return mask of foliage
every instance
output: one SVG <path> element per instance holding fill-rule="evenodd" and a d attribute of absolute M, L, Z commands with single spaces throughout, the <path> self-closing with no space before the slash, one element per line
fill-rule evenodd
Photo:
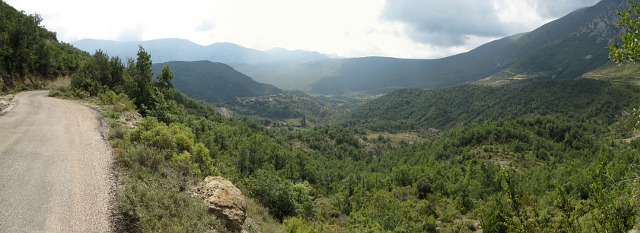
<path fill-rule="evenodd" d="M 609 56 L 614 62 L 619 63 L 629 62 L 636 63 L 640 60 L 640 44 L 638 44 L 640 25 L 639 18 L 640 20 L 640 3 L 633 1 L 629 1 L 630 9 L 618 10 L 617 13 L 620 18 L 617 26 L 624 28 L 624 32 L 620 38 L 623 44 L 620 46 L 619 42 L 614 42 L 609 45 Z"/>
<path fill-rule="evenodd" d="M 172 100 L 164 95 L 171 87 L 160 83 L 170 79 L 170 71 L 150 81 L 146 52 L 141 48 L 139 62 L 130 61 L 122 75 L 122 85 L 103 83 L 100 75 L 85 76 L 95 87 L 105 103 L 120 103 L 131 91 L 140 90 L 136 80 L 145 77 L 150 105 L 134 101 L 147 115 L 136 128 L 123 135 L 121 128 L 114 132 L 117 160 L 126 174 L 125 187 L 119 194 L 119 211 L 140 231 L 154 231 L 162 228 L 196 231 L 216 224 L 213 218 L 185 193 L 189 183 L 208 175 L 222 175 L 236 184 L 243 192 L 267 208 L 269 213 L 289 231 L 379 231 L 421 232 L 474 230 L 479 223 L 489 232 L 522 231 L 559 232 L 601 230 L 613 231 L 628 230 L 638 211 L 636 183 L 625 181 L 638 174 L 634 164 L 640 164 L 637 147 L 620 141 L 620 135 L 631 135 L 626 123 L 631 116 L 620 114 L 634 106 L 622 97 L 639 96 L 640 90 L 633 86 L 590 80 L 535 82 L 498 88 L 467 85 L 437 90 L 408 90 L 390 94 L 374 101 L 382 110 L 368 104 L 353 113 L 351 120 L 370 124 L 329 125 L 309 127 L 303 131 L 290 131 L 284 128 L 268 128 L 261 121 L 246 117 L 228 119 L 219 115 L 212 106 L 177 93 Z M 391 115 L 409 118 L 401 124 L 388 129 L 413 129 L 421 133 L 436 124 L 442 131 L 416 143 L 368 139 L 366 130 L 358 126 L 375 126 L 379 121 L 371 116 L 396 120 Z M 91 59 L 87 67 L 99 67 L 97 60 L 110 60 L 103 57 Z M 201 223 L 184 220 L 189 215 Z M 96 74 L 106 74 L 100 69 L 94 69 Z"/>
<path fill-rule="evenodd" d="M 120 161 L 126 161 L 137 160 L 137 165 L 128 169 L 129 173 L 124 181 L 124 188 L 118 192 L 118 199 L 117 206 L 118 210 L 131 224 L 136 226 L 134 230 L 146 232 L 207 232 L 213 225 L 218 229 L 224 229 L 214 216 L 208 213 L 208 208 L 200 201 L 195 199 L 182 191 L 184 187 L 180 180 L 175 177 L 157 174 L 147 169 L 164 165 L 163 159 L 156 156 L 160 151 L 147 146 L 137 145 L 129 147 L 121 154 Z M 136 167 L 140 164 L 144 167 Z"/>
<path fill-rule="evenodd" d="M 139 47 L 137 60 L 130 59 L 128 62 L 128 67 L 127 72 L 131 79 L 132 83 L 129 87 L 125 89 L 127 94 L 133 99 L 137 106 L 139 106 L 142 114 L 147 115 L 150 110 L 154 109 L 155 105 L 154 98 L 156 93 L 154 88 L 153 77 L 153 73 L 151 69 L 152 63 L 150 58 L 151 56 L 141 45 Z"/>
<path fill-rule="evenodd" d="M 5 86 L 16 87 L 26 75 L 31 75 L 38 76 L 50 79 L 71 74 L 75 72 L 88 54 L 72 47 L 71 45 L 58 42 L 55 33 L 47 30 L 40 25 L 43 19 L 40 15 L 27 15 L 22 11 L 18 11 L 3 1 L 0 1 L 0 86 Z"/>
<path fill-rule="evenodd" d="M 546 81 L 532 82 L 516 85 L 492 87 L 471 84 L 432 90 L 412 89 L 401 90 L 386 95 L 361 106 L 339 121 L 339 125 L 364 127 L 376 131 L 415 130 L 421 128 L 428 128 L 447 129 L 472 123 L 509 118 L 515 118 L 528 115 L 553 115 L 558 114 L 566 116 L 576 121 L 604 124 L 611 124 L 622 109 L 629 109 L 635 105 L 633 98 L 640 98 L 638 94 L 639 87 L 627 84 L 617 84 L 601 81 L 586 79 L 556 82 Z"/>

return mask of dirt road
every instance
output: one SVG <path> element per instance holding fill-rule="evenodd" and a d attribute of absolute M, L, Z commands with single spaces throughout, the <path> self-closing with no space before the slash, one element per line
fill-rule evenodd
<path fill-rule="evenodd" d="M 13 108 L 0 116 L 0 232 L 110 232 L 109 224 L 111 192 L 114 184 L 110 170 L 111 162 L 111 154 L 109 146 L 103 139 L 100 130 L 99 112 L 76 102 L 47 97 L 48 91 L 23 92 L 15 96 L 15 104 Z"/>

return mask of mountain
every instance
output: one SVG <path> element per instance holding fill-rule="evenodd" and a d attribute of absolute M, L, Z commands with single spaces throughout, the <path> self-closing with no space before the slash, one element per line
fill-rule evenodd
<path fill-rule="evenodd" d="M 161 39 L 145 41 L 123 42 L 104 40 L 87 39 L 74 42 L 71 44 L 82 50 L 92 53 L 100 49 L 113 56 L 118 56 L 122 58 L 131 57 L 135 57 L 138 50 L 138 45 L 142 45 L 152 56 L 152 59 L 157 62 L 176 61 L 197 61 L 206 60 L 231 64 L 232 63 L 261 63 L 278 61 L 283 60 L 308 60 L 331 59 L 327 56 L 316 52 L 298 50 L 292 51 L 280 48 L 263 51 L 248 48 L 232 43 L 216 43 L 206 46 L 202 46 L 185 39 L 177 39 Z"/>
<path fill-rule="evenodd" d="M 440 59 L 402 59 L 379 57 L 356 58 L 339 60 L 321 60 L 310 62 L 250 64 L 233 65 L 235 68 L 261 82 L 270 83 L 286 89 L 295 88 L 309 92 L 323 94 L 341 94 L 351 92 L 384 93 L 397 89 L 414 87 L 423 88 L 435 88 L 482 80 L 492 81 L 530 79 L 570 79 L 578 77 L 607 63 L 608 59 L 607 45 L 617 39 L 622 30 L 616 27 L 618 17 L 615 10 L 627 8 L 627 0 L 604 0 L 593 6 L 577 10 L 559 19 L 546 24 L 531 32 L 518 34 L 488 43 L 468 52 Z"/>
<path fill-rule="evenodd" d="M 637 106 L 637 100 L 640 96 L 640 87 L 636 85 L 617 83 L 583 78 L 575 80 L 551 81 L 536 81 L 495 87 L 475 84 L 470 84 L 434 89 L 405 89 L 392 92 L 360 106 L 343 117 L 340 124 L 351 127 L 363 127 L 378 131 L 410 130 L 431 128 L 442 129 L 450 129 L 473 123 L 480 123 L 486 121 L 493 121 L 506 118 L 516 118 L 529 115 L 540 116 L 559 116 L 578 122 L 587 120 L 597 124 L 608 125 L 617 120 L 617 116 L 624 115 L 623 111 L 628 111 Z"/>
<path fill-rule="evenodd" d="M 211 103 L 219 103 L 233 101 L 239 97 L 247 97 L 264 96 L 279 93 L 282 91 L 271 85 L 259 83 L 247 76 L 237 71 L 228 65 L 221 63 L 207 61 L 187 62 L 179 62 L 161 63 L 153 64 L 152 69 L 155 74 L 160 74 L 165 64 L 169 64 L 172 72 L 174 73 L 174 77 L 172 81 L 176 90 L 194 98 L 198 98 Z"/>

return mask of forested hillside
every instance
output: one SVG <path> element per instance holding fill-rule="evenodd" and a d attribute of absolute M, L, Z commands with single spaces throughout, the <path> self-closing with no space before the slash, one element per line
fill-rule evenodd
<path fill-rule="evenodd" d="M 141 47 L 137 60 L 131 60 L 126 68 L 117 66 L 86 76 L 74 76 L 87 83 L 98 83 L 87 87 L 99 87 L 103 103 L 114 104 L 105 115 L 115 119 L 127 111 L 118 106 L 131 106 L 126 96 L 137 94 L 134 108 L 142 109 L 146 116 L 133 131 L 112 120 L 110 137 L 113 141 L 117 160 L 124 175 L 124 187 L 118 191 L 118 209 L 132 231 L 163 231 L 168 226 L 179 231 L 199 231 L 212 228 L 223 229 L 201 203 L 186 193 L 189 184 L 210 175 L 220 175 L 231 180 L 250 198 L 266 208 L 262 214 L 253 212 L 248 216 L 262 220 L 258 227 L 263 231 L 315 232 L 332 231 L 413 232 L 461 231 L 514 232 L 550 231 L 571 232 L 627 231 L 636 224 L 640 204 L 635 197 L 640 189 L 634 181 L 638 175 L 640 139 L 633 138 L 633 127 L 637 117 L 623 113 L 632 109 L 632 101 L 639 92 L 638 87 L 585 79 L 559 82 L 546 81 L 499 87 L 469 85 L 433 90 L 408 90 L 395 92 L 372 102 L 390 100 L 381 107 L 400 106 L 399 110 L 422 110 L 421 105 L 446 112 L 428 121 L 438 123 L 442 131 L 411 144 L 405 141 L 395 141 L 383 136 L 372 137 L 358 125 L 348 128 L 336 125 L 319 126 L 302 130 L 266 126 L 250 118 L 223 118 L 209 106 L 173 93 L 171 83 L 173 74 L 167 65 L 154 80 L 148 54 Z M 121 69 L 121 84 L 104 82 L 100 77 Z M 97 53 L 85 67 L 98 67 L 105 56 Z M 404 112 L 386 110 L 388 114 L 371 109 L 374 114 L 404 116 Z M 409 128 L 418 132 L 431 126 L 420 123 Z M 447 116 L 446 105 L 451 107 L 460 104 Z M 355 112 L 362 112 L 372 105 L 368 104 Z M 422 103 L 409 107 L 412 102 Z"/>
<path fill-rule="evenodd" d="M 640 98 L 640 88 L 627 83 L 583 79 L 563 81 L 538 81 L 496 87 L 476 85 L 464 85 L 432 90 L 412 89 L 395 91 L 364 105 L 346 116 L 342 123 L 290 128 L 271 124 L 245 116 L 225 119 L 211 105 L 191 99 L 176 91 L 175 81 L 185 72 L 219 73 L 201 68 L 180 67 L 180 63 L 165 64 L 152 70 L 151 54 L 140 45 L 136 57 L 124 61 L 100 51 L 91 56 L 80 54 L 72 57 L 79 62 L 71 77 L 71 87 L 52 90 L 49 95 L 82 99 L 82 90 L 98 96 L 109 131 L 106 136 L 111 140 L 118 177 L 116 208 L 124 232 L 223 232 L 228 231 L 203 203 L 188 191 L 194 184 L 207 176 L 222 176 L 232 181 L 248 198 L 249 223 L 260 232 L 476 232 L 628 232 L 638 224 L 640 185 L 640 139 L 634 131 L 638 117 L 630 114 Z M 397 133 L 419 133 L 420 139 L 411 142 L 390 138 Z M 2 62 L 21 65 L 26 76 L 41 66 L 13 62 L 12 58 Z M 136 124 L 130 122 L 135 110 L 145 116 Z M 7 68 L 12 75 L 21 75 L 18 68 Z M 236 72 L 225 65 L 226 72 Z M 230 86 L 221 86 L 220 93 Z M 373 131 L 388 131 L 384 135 Z"/>
<path fill-rule="evenodd" d="M 569 118 L 571 121 L 595 123 L 608 125 L 615 121 L 618 116 L 629 114 L 640 98 L 640 87 L 633 85 L 607 82 L 590 79 L 579 79 L 562 81 L 541 81 L 495 87 L 471 84 L 438 89 L 406 89 L 393 92 L 362 105 L 345 116 L 340 124 L 344 126 L 357 127 L 363 127 L 377 131 L 413 130 L 423 128 L 449 129 L 472 123 L 478 123 L 506 118 L 515 118 L 528 115 L 539 116 L 561 116 Z"/>
<path fill-rule="evenodd" d="M 176 90 L 195 98 L 204 100 L 210 103 L 215 103 L 234 102 L 239 97 L 255 97 L 264 96 L 281 93 L 282 91 L 271 85 L 259 83 L 255 81 L 251 78 L 237 71 L 231 67 L 225 64 L 206 61 L 188 62 L 176 61 L 178 62 L 157 63 L 152 66 L 153 73 L 160 73 L 165 65 L 169 65 L 175 76 L 173 80 Z"/>
<path fill-rule="evenodd" d="M 28 15 L 23 12 L 17 10 L 3 1 L 0 1 L 0 91 L 7 91 L 25 83 L 26 77 L 30 80 L 37 78 L 51 79 L 71 74 L 78 69 L 83 59 L 89 55 L 67 44 L 58 42 L 55 32 L 49 31 L 40 25 L 42 18 L 38 15 Z"/>

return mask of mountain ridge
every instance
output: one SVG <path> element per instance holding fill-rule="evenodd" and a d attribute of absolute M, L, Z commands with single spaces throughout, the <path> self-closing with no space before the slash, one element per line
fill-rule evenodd
<path fill-rule="evenodd" d="M 617 25 L 617 17 L 616 10 L 629 8 L 625 0 L 603 0 L 593 6 L 580 9 L 529 32 L 513 35 L 484 44 L 473 50 L 441 59 L 404 59 L 400 60 L 393 58 L 353 58 L 336 61 L 317 61 L 315 66 L 330 66 L 331 70 L 316 71 L 314 67 L 306 68 L 307 64 L 290 64 L 286 66 L 277 63 L 261 64 L 248 64 L 234 65 L 235 68 L 261 82 L 277 84 L 285 80 L 298 83 L 294 86 L 279 86 L 286 89 L 295 88 L 318 94 L 342 94 L 352 92 L 364 92 L 372 94 L 387 93 L 396 89 L 409 88 L 435 88 L 485 80 L 497 82 L 502 81 L 516 81 L 522 79 L 571 79 L 579 77 L 609 62 L 607 44 L 617 39 L 621 32 Z"/>
<path fill-rule="evenodd" d="M 135 57 L 138 49 L 138 45 L 141 45 L 152 54 L 153 60 L 157 62 L 180 61 L 195 61 L 208 60 L 213 62 L 232 63 L 258 63 L 271 62 L 283 60 L 309 60 L 330 59 L 329 56 L 317 52 L 298 50 L 290 50 L 279 48 L 263 51 L 249 48 L 229 42 L 219 42 L 204 46 L 185 39 L 175 38 L 166 38 L 143 41 L 120 42 L 111 40 L 89 39 L 84 39 L 70 43 L 74 46 L 86 52 L 92 53 L 100 49 L 113 56 L 118 56 L 123 58 L 130 57 Z"/>

